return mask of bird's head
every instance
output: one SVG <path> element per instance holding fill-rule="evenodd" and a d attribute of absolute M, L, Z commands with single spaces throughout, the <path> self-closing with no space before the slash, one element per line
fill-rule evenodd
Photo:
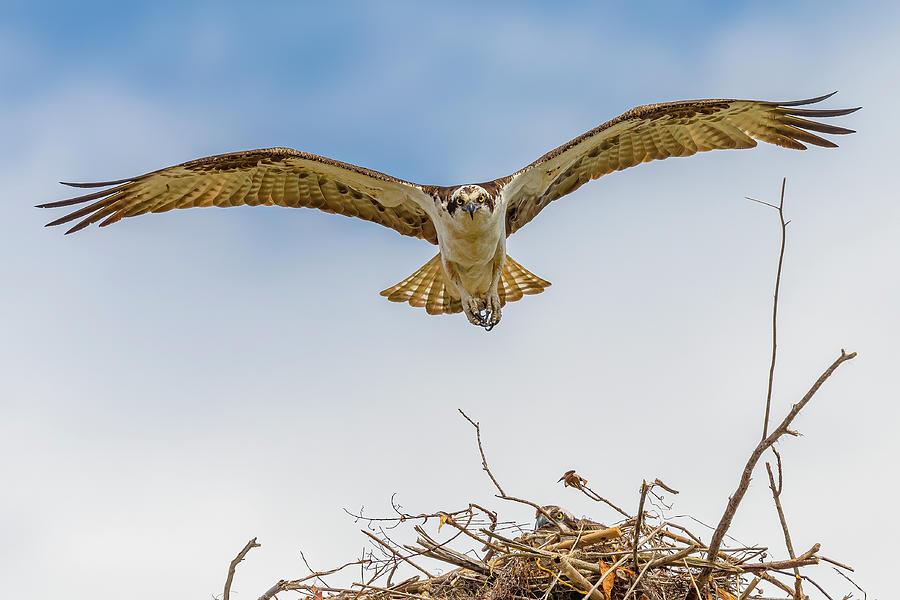
<path fill-rule="evenodd" d="M 572 530 L 576 519 L 572 513 L 556 505 L 541 506 L 542 510 L 552 517 L 553 521 L 548 520 L 546 516 L 540 511 L 536 511 L 536 519 L 534 531 L 536 531 L 555 522 L 561 527 L 563 531 L 568 531 Z"/>
<path fill-rule="evenodd" d="M 456 219 L 474 220 L 477 213 L 489 214 L 493 212 L 495 205 L 495 200 L 483 187 L 476 185 L 464 185 L 455 189 L 450 196 L 445 207 L 450 216 Z"/>

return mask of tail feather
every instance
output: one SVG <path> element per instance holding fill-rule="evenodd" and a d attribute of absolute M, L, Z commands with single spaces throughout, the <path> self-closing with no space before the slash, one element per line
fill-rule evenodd
<path fill-rule="evenodd" d="M 397 284 L 380 292 L 381 295 L 394 302 L 406 302 L 415 307 L 424 307 L 428 314 L 442 314 L 457 313 L 462 311 L 461 301 L 455 289 L 446 284 L 440 253 L 414 273 Z M 524 295 L 539 294 L 551 283 L 531 273 L 507 255 L 498 290 L 502 305 L 521 299 Z"/>
<path fill-rule="evenodd" d="M 507 255 L 498 291 L 503 305 L 507 302 L 520 300 L 525 295 L 539 294 L 551 283 L 531 273 Z"/>

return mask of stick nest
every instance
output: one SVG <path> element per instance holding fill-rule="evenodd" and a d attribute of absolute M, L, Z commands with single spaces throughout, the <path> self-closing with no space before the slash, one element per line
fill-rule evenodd
<path fill-rule="evenodd" d="M 611 528 L 593 522 L 576 530 L 566 527 L 547 526 L 536 532 L 515 523 L 499 521 L 496 514 L 475 504 L 459 511 L 417 515 L 402 514 L 388 519 L 366 519 L 371 527 L 365 533 L 374 543 L 361 559 L 329 572 L 315 573 L 301 580 L 280 582 L 260 598 L 265 600 L 282 591 L 293 590 L 313 600 L 402 600 L 410 598 L 460 600 L 504 600 L 523 599 L 570 600 L 586 598 L 593 600 L 674 600 L 692 598 L 732 600 L 749 597 L 760 580 L 766 580 L 789 595 L 793 594 L 794 569 L 818 563 L 818 544 L 793 560 L 765 561 L 767 547 L 721 548 L 715 561 L 707 561 L 709 547 L 682 525 L 646 516 L 627 518 Z M 320 578 L 352 565 L 359 565 L 360 578 L 348 588 L 330 587 Z M 399 531 L 409 533 L 411 527 L 416 543 L 398 543 Z M 419 574 L 398 582 L 397 574 L 414 568 Z M 697 583 L 705 571 L 709 571 L 707 582 L 701 595 Z"/>

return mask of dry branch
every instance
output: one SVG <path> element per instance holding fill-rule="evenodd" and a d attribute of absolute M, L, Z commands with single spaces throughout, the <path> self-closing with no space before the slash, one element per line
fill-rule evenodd
<path fill-rule="evenodd" d="M 773 303 L 772 332 L 772 347 L 762 439 L 751 454 L 744 468 L 737 488 L 734 493 L 730 496 L 724 512 L 710 542 L 707 557 L 708 561 L 714 561 L 739 505 L 749 487 L 753 472 L 762 454 L 776 442 L 783 434 L 795 434 L 788 428 L 795 417 L 806 405 L 821 386 L 840 365 L 856 356 L 856 352 L 846 353 L 843 348 L 840 355 L 823 373 L 799 402 L 795 404 L 777 428 L 767 435 L 769 423 L 771 400 L 777 349 L 777 325 L 778 293 L 780 288 L 786 236 L 786 228 L 789 221 L 785 221 L 783 211 L 786 178 L 782 183 L 781 198 L 778 206 L 752 199 L 751 200 L 775 208 L 778 212 L 781 225 L 782 237 Z M 698 579 L 698 588 L 702 589 L 708 581 L 710 570 L 706 568 Z"/>
<path fill-rule="evenodd" d="M 260 546 L 256 537 L 250 539 L 244 547 L 230 563 L 223 592 L 223 600 L 229 600 L 230 598 L 231 586 L 237 565 L 242 561 L 251 549 Z"/>

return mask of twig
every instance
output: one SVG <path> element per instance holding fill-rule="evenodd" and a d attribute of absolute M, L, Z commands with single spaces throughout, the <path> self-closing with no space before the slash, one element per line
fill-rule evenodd
<path fill-rule="evenodd" d="M 701 549 L 700 546 L 692 545 L 673 554 L 664 556 L 651 560 L 648 564 L 649 568 L 653 568 L 680 561 L 689 555 Z"/>
<path fill-rule="evenodd" d="M 414 598 L 424 600 L 430 600 L 429 596 L 426 596 L 408 593 L 393 589 L 376 586 L 370 584 L 356 583 L 352 583 L 351 587 L 359 587 L 363 589 L 370 589 L 382 592 L 385 592 L 391 595 L 399 595 L 405 597 Z"/>
<path fill-rule="evenodd" d="M 282 591 L 305 589 L 303 582 L 338 572 L 349 566 L 360 564 L 363 565 L 372 562 L 365 558 L 355 561 L 346 563 L 333 569 L 312 573 L 300 579 L 294 580 L 280 580 L 260 596 L 258 600 L 269 600 L 276 594 Z M 318 587 L 319 590 L 330 591 L 328 590 L 344 591 L 338 588 Z"/>
<path fill-rule="evenodd" d="M 802 579 L 810 582 L 814 586 L 829 600 L 833 600 L 833 598 L 814 580 L 810 577 L 806 575 L 801 575 L 797 574 L 795 576 L 797 580 L 797 586 L 799 586 L 799 581 Z M 801 600 L 804 598 L 808 598 L 808 596 L 801 596 Z"/>
<path fill-rule="evenodd" d="M 783 207 L 786 182 L 786 178 L 783 178 L 780 201 L 777 207 L 768 203 L 755 200 L 754 201 L 771 206 L 777 209 L 781 225 L 781 246 L 779 256 L 773 305 L 772 324 L 772 347 L 771 360 L 769 372 L 765 413 L 763 431 L 761 439 L 767 438 L 770 415 L 772 393 L 777 350 L 777 318 L 778 300 L 786 241 L 786 228 L 788 223 L 784 219 Z"/>
<path fill-rule="evenodd" d="M 680 492 L 667 485 L 658 478 L 656 478 L 652 485 L 660 487 L 669 492 L 676 495 Z"/>
<path fill-rule="evenodd" d="M 833 559 L 820 555 L 819 558 L 824 561 L 832 564 L 842 568 L 851 572 L 855 572 L 855 569 L 848 565 L 839 562 Z"/>
<path fill-rule="evenodd" d="M 643 518 L 643 508 L 647 493 L 650 488 L 644 479 L 641 488 L 641 494 L 634 529 L 633 556 L 633 561 L 634 569 L 638 570 L 638 554 L 639 540 L 642 520 Z"/>
<path fill-rule="evenodd" d="M 386 542 L 385 542 L 376 536 L 364 530 L 359 530 L 361 531 L 377 543 L 385 548 L 397 558 L 406 562 L 430 578 L 435 577 L 424 569 L 413 562 L 407 557 L 399 553 L 395 550 Z"/>
<path fill-rule="evenodd" d="M 629 514 L 605 498 L 602 497 L 587 486 L 587 480 L 578 475 L 574 470 L 568 470 L 558 481 L 558 483 L 563 482 L 565 487 L 574 487 L 591 499 L 598 502 L 603 502 L 627 518 L 631 518 Z"/>
<path fill-rule="evenodd" d="M 239 562 L 241 562 L 252 548 L 260 547 L 256 537 L 250 539 L 244 547 L 230 563 L 224 588 L 223 596 L 223 600 L 229 600 L 230 597 L 231 587 L 236 568 Z"/>
<path fill-rule="evenodd" d="M 772 448 L 777 460 L 778 478 L 777 486 L 775 480 L 769 461 L 765 463 L 774 502 L 783 532 L 788 553 L 791 559 L 796 557 L 785 516 L 780 499 L 783 487 L 783 475 L 782 464 L 780 455 L 775 448 Z M 797 600 L 803 600 L 804 596 L 801 583 L 799 568 L 794 566 L 795 582 L 795 596 Z"/>
<path fill-rule="evenodd" d="M 576 585 L 580 587 L 579 591 L 584 590 L 588 590 L 589 596 L 592 600 L 605 600 L 605 595 L 595 588 L 591 584 L 585 577 L 581 575 L 575 567 L 562 555 L 557 555 L 551 561 L 558 563 L 564 574 Z"/>
<path fill-rule="evenodd" d="M 741 593 L 738 600 L 745 600 L 756 587 L 761 579 L 759 577 L 755 577 L 750 583 L 746 589 Z"/>
<path fill-rule="evenodd" d="M 820 548 L 820 544 L 816 543 L 805 553 L 789 560 L 765 562 L 741 565 L 741 568 L 746 571 L 772 570 L 776 570 L 792 568 L 796 566 L 803 566 L 811 564 L 818 564 L 818 558 L 814 555 Z"/>
<path fill-rule="evenodd" d="M 794 590 L 777 579 L 771 575 L 764 571 L 757 574 L 761 579 L 778 587 L 783 591 L 793 596 Z"/>
<path fill-rule="evenodd" d="M 472 533 L 467 527 L 459 524 L 449 514 L 444 522 L 445 524 L 457 529 L 465 535 L 483 544 L 483 546 L 491 552 L 503 551 L 501 550 L 503 549 L 493 544 L 489 540 L 485 540 Z M 484 561 L 489 560 L 489 558 L 486 554 Z"/>
<path fill-rule="evenodd" d="M 536 509 L 537 512 L 544 515 L 550 523 L 554 525 L 558 531 L 562 531 L 560 524 L 547 512 L 540 506 L 533 502 L 515 497 L 509 496 L 505 493 L 488 466 L 481 439 L 480 424 L 471 419 L 462 409 L 458 409 L 459 413 L 475 428 L 477 441 L 479 450 L 482 460 L 482 467 L 500 493 L 498 497 L 502 499 L 516 502 L 528 505 Z"/>
<path fill-rule="evenodd" d="M 280 580 L 271 587 L 258 598 L 258 600 L 269 600 L 275 596 L 278 592 L 284 591 L 285 587 L 289 582 L 285 580 Z"/>
<path fill-rule="evenodd" d="M 462 409 L 458 409 L 461 415 L 475 428 L 478 446 L 482 461 L 482 468 L 488 475 L 498 490 L 501 496 L 505 496 L 506 495 L 502 488 L 490 470 L 486 458 L 482 445 L 481 436 L 480 425 L 471 419 Z"/>
<path fill-rule="evenodd" d="M 847 580 L 863 594 L 863 599 L 866 600 L 867 595 L 866 592 L 849 577 L 838 569 L 834 569 L 836 572 Z"/>

